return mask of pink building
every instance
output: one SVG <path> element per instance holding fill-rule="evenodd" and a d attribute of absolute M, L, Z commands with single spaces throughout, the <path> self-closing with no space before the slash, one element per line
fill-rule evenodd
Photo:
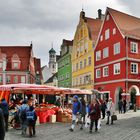
<path fill-rule="evenodd" d="M 32 44 L 29 46 L 0 46 L 0 84 L 6 84 L 23 83 L 35 83 L 35 66 L 33 54 L 32 49 Z"/>

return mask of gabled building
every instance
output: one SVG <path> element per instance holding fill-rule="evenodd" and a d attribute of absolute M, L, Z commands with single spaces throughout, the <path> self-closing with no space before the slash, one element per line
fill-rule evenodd
<path fill-rule="evenodd" d="M 25 83 L 35 83 L 35 68 L 33 52 L 32 48 L 32 44 L 29 46 L 0 46 L 0 84 L 8 84 Z"/>
<path fill-rule="evenodd" d="M 85 12 L 82 10 L 80 13 L 80 17 L 79 21 L 75 34 L 73 42 L 73 46 L 71 58 L 72 64 L 72 86 L 73 88 L 86 89 L 93 89 L 94 81 L 94 49 L 96 41 L 98 37 L 99 32 L 101 27 L 102 22 L 102 18 L 103 16 L 100 9 L 98 12 L 99 17 L 96 19 L 90 18 L 85 16 Z"/>
<path fill-rule="evenodd" d="M 71 63 L 71 54 L 73 43 L 73 41 L 67 40 L 64 39 L 62 43 L 60 53 L 60 57 L 57 62 L 58 62 L 58 86 L 61 87 L 71 87 L 72 80 L 72 76 L 71 73 L 72 75 L 71 71 L 72 72 L 71 68 L 72 70 L 71 66 L 72 68 Z"/>
<path fill-rule="evenodd" d="M 133 106 L 136 103 L 139 108 L 140 106 L 140 91 L 139 93 L 140 87 L 140 18 L 135 17 L 110 8 L 107 8 L 104 21 L 99 35 L 95 50 L 95 88 L 100 91 L 101 95 L 105 98 L 109 98 L 109 97 L 113 98 L 117 109 L 119 98 L 120 100 L 123 96 L 124 97 L 126 98 L 128 102 L 132 102 Z"/>

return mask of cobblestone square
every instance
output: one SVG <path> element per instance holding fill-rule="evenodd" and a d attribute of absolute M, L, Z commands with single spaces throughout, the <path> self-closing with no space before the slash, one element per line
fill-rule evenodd
<path fill-rule="evenodd" d="M 69 130 L 70 124 L 57 123 L 55 124 L 49 124 L 41 125 L 37 126 L 37 136 L 32 138 L 25 137 L 21 137 L 20 133 L 22 132 L 16 130 L 16 131 L 11 129 L 6 135 L 6 140 L 19 140 L 17 139 L 24 140 L 32 139 L 37 140 L 140 140 L 140 111 L 137 112 L 129 112 L 125 114 L 118 115 L 118 121 L 116 121 L 114 125 L 112 125 L 106 126 L 105 121 L 102 121 L 102 127 L 99 131 L 98 133 L 93 132 L 92 134 L 89 134 L 88 129 L 84 129 L 83 131 L 79 130 L 78 125 L 76 128 L 74 132 L 69 132 Z"/>

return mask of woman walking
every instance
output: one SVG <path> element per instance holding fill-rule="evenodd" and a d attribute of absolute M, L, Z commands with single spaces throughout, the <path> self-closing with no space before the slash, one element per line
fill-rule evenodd
<path fill-rule="evenodd" d="M 95 123 L 95 132 L 99 131 L 98 130 L 97 125 L 98 127 L 98 121 L 101 116 L 99 103 L 98 102 L 96 99 L 93 99 L 92 104 L 91 102 L 89 114 L 91 120 L 90 129 L 90 133 L 92 133 L 92 131 L 94 123 Z"/>

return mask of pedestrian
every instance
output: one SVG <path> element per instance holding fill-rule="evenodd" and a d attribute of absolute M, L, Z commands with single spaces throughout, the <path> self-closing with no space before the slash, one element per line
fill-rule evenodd
<path fill-rule="evenodd" d="M 95 99 L 93 99 L 91 104 L 90 107 L 89 115 L 91 120 L 90 127 L 90 131 L 88 132 L 92 133 L 92 131 L 94 123 L 95 123 L 95 132 L 99 131 L 98 130 L 98 121 L 100 118 L 101 117 L 100 108 L 98 101 Z"/>
<path fill-rule="evenodd" d="M 104 99 L 101 105 L 102 117 L 103 120 L 105 118 L 106 106 L 106 101 Z"/>
<path fill-rule="evenodd" d="M 81 116 L 80 121 L 81 119 L 81 126 L 80 130 L 83 130 L 83 127 L 85 123 L 86 113 L 86 103 L 84 99 L 82 97 L 81 102 L 81 104 L 82 106 L 80 114 Z"/>
<path fill-rule="evenodd" d="M 4 121 L 4 117 L 2 109 L 0 107 L 0 140 L 4 140 L 5 136 L 5 130 Z"/>
<path fill-rule="evenodd" d="M 59 107 L 61 106 L 61 102 L 59 97 L 55 102 L 54 104 Z"/>
<path fill-rule="evenodd" d="M 81 113 L 82 106 L 80 101 L 79 100 L 77 95 L 76 94 L 73 98 L 73 103 L 72 116 L 72 124 L 70 129 L 68 129 L 72 132 L 73 132 L 75 127 L 76 121 L 77 117 L 78 118 L 80 111 Z"/>
<path fill-rule="evenodd" d="M 121 98 L 118 103 L 119 113 L 120 114 L 122 114 L 123 106 L 123 102 Z"/>
<path fill-rule="evenodd" d="M 5 129 L 7 133 L 8 130 L 8 126 L 9 112 L 9 107 L 7 102 L 4 98 L 1 100 L 0 107 L 2 109 L 5 121 Z"/>
<path fill-rule="evenodd" d="M 112 98 L 110 98 L 107 104 L 107 123 L 105 124 L 109 125 L 110 119 L 111 116 L 111 124 L 113 124 L 113 116 L 115 113 L 115 109 L 113 101 L 112 103 Z"/>
<path fill-rule="evenodd" d="M 24 137 L 26 135 L 27 125 L 27 120 L 26 113 L 29 109 L 29 107 L 26 100 L 23 100 L 22 104 L 19 108 L 18 112 L 21 123 L 22 127 L 22 133 L 21 133 Z"/>
<path fill-rule="evenodd" d="M 126 112 L 126 107 L 127 103 L 125 98 L 123 101 L 123 107 L 124 115 Z"/>
<path fill-rule="evenodd" d="M 30 106 L 28 111 L 26 113 L 28 126 L 29 128 L 29 137 L 35 136 L 36 134 L 36 129 L 35 128 L 37 117 L 36 113 L 33 106 Z"/>

